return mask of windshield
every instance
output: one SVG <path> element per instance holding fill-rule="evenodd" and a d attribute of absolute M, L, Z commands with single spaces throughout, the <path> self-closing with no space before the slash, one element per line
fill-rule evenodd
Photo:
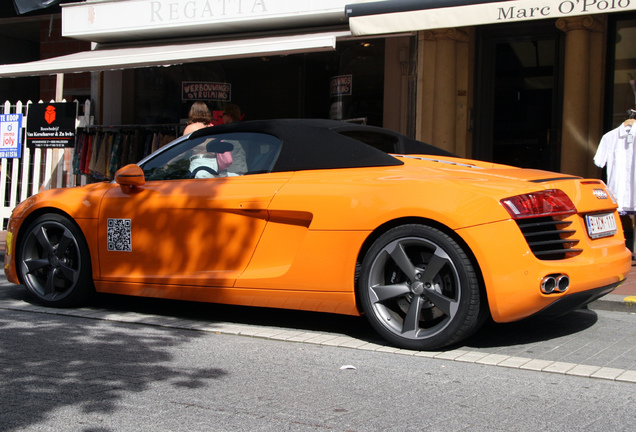
<path fill-rule="evenodd" d="M 211 134 L 190 139 L 181 142 L 159 153 L 141 165 L 147 181 L 194 178 L 229 177 L 270 172 L 279 154 L 282 145 L 279 139 L 271 135 L 261 133 L 241 132 L 239 133 Z"/>

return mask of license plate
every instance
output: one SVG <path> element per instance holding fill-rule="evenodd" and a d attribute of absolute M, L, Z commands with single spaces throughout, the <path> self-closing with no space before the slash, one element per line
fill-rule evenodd
<path fill-rule="evenodd" d="M 602 237 L 611 236 L 615 234 L 617 230 L 616 221 L 613 213 L 606 214 L 586 215 L 585 218 L 589 237 L 594 239 Z"/>

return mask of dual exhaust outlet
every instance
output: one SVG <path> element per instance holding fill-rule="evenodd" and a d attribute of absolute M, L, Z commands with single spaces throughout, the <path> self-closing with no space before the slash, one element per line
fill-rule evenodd
<path fill-rule="evenodd" d="M 570 284 L 570 280 L 568 276 L 564 274 L 552 274 L 544 277 L 541 281 L 540 288 L 542 293 L 546 294 L 559 293 L 563 293 L 568 289 Z"/>

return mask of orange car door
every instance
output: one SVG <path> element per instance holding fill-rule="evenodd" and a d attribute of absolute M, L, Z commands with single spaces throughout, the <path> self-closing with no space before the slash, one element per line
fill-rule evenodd
<path fill-rule="evenodd" d="M 99 222 L 99 255 L 101 280 L 133 283 L 229 287 L 233 285 L 240 272 L 247 266 L 267 222 L 267 207 L 275 193 L 291 175 L 268 173 L 255 175 L 221 178 L 157 181 L 150 181 L 142 186 L 135 187 L 128 194 L 118 186 L 113 187 L 105 196 L 101 204 Z"/>

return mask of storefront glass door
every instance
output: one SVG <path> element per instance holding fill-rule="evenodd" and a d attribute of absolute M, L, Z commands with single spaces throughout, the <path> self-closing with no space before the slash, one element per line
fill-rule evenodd
<path fill-rule="evenodd" d="M 474 149 L 476 158 L 523 167 L 553 170 L 559 170 L 559 157 L 561 106 L 560 94 L 561 35 L 551 21 L 511 27 L 501 25 L 489 26 L 480 29 L 478 40 L 478 66 L 475 109 L 475 140 Z"/>

